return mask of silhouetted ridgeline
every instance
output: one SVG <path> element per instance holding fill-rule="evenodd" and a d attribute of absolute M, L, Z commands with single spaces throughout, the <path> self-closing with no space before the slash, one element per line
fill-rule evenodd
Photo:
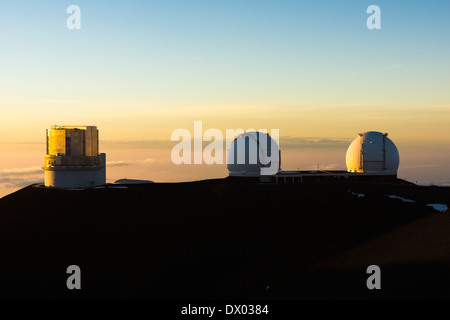
<path fill-rule="evenodd" d="M 417 297 L 450 296 L 450 216 L 425 205 L 431 203 L 450 204 L 450 188 L 415 186 L 400 180 L 395 183 L 374 183 L 366 182 L 344 183 L 332 182 L 270 185 L 227 179 L 187 183 L 131 185 L 121 188 L 96 188 L 74 191 L 42 188 L 30 186 L 0 200 L 0 298 L 148 298 L 152 299 L 195 298 L 340 298 Z M 371 291 L 366 288 L 366 269 L 371 264 L 380 265 L 382 272 L 382 290 Z M 66 267 L 74 264 L 80 266 L 82 274 L 82 290 L 71 291 L 66 288 Z M 388 195 L 414 200 L 408 203 Z"/>

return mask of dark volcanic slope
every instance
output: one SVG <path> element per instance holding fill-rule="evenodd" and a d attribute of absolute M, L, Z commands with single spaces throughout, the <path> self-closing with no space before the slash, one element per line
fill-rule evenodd
<path fill-rule="evenodd" d="M 0 297 L 19 298 L 254 298 L 330 298 L 361 297 L 446 296 L 445 290 L 433 290 L 450 284 L 450 232 L 450 217 L 424 205 L 428 203 L 449 203 L 450 192 L 449 188 L 423 187 L 399 183 L 313 183 L 293 185 L 265 185 L 237 182 L 226 179 L 191 183 L 131 185 L 126 189 L 105 188 L 74 191 L 28 187 L 0 200 Z M 365 270 L 370 263 L 382 266 L 382 291 L 367 291 Z M 82 290 L 76 292 L 66 289 L 66 268 L 73 264 L 80 265 L 82 272 Z M 405 203 L 397 199 L 390 199 L 386 195 L 395 195 L 418 201 L 414 203 Z M 414 276 L 415 283 L 407 281 L 407 275 Z M 363 198 L 352 193 L 365 193 Z"/>

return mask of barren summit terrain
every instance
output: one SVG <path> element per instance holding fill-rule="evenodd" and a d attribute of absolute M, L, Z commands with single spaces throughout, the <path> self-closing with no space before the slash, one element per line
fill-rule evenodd
<path fill-rule="evenodd" d="M 428 204 L 450 204 L 450 188 L 416 186 L 401 180 L 388 183 L 356 182 L 352 183 L 330 182 L 273 185 L 229 179 L 221 179 L 188 183 L 131 185 L 119 185 L 81 190 L 61 190 L 30 186 L 0 200 L 0 298 L 129 298 L 167 299 L 316 298 L 449 298 L 450 271 L 450 214 L 433 209 Z M 68 265 L 78 265 L 81 269 L 82 289 L 71 291 L 66 286 Z M 381 290 L 367 290 L 368 265 L 378 265 L 381 269 Z"/>

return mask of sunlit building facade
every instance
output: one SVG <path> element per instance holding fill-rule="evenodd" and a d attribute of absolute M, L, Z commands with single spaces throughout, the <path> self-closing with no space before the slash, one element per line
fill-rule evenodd
<path fill-rule="evenodd" d="M 46 132 L 47 152 L 43 168 L 45 171 L 45 187 L 70 188 L 83 188 L 106 184 L 106 155 L 103 153 L 99 154 L 99 134 L 96 126 L 53 126 Z"/>

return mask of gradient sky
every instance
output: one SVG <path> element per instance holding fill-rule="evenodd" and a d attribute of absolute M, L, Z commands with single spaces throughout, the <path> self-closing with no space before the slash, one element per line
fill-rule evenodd
<path fill-rule="evenodd" d="M 450 150 L 450 46 L 449 1 L 310 0 L 306 1 L 279 0 L 91 1 L 19 1 L 0 2 L 0 150 L 4 155 L 13 143 L 44 143 L 46 128 L 54 124 L 93 124 L 99 127 L 102 141 L 169 140 L 173 129 L 182 128 L 193 130 L 193 120 L 203 120 L 204 128 L 268 128 L 279 128 L 281 136 L 352 140 L 358 132 L 373 130 L 387 132 L 402 150 L 420 150 L 407 157 L 419 157 L 426 147 L 431 162 L 439 155 L 440 165 L 450 161 L 443 149 Z M 381 7 L 382 30 L 367 30 L 367 7 L 373 3 Z M 66 9 L 71 3 L 81 7 L 81 30 L 68 30 Z M 9 151 L 8 161 L 0 161 L 0 168 L 12 168 L 13 157 Z"/>

